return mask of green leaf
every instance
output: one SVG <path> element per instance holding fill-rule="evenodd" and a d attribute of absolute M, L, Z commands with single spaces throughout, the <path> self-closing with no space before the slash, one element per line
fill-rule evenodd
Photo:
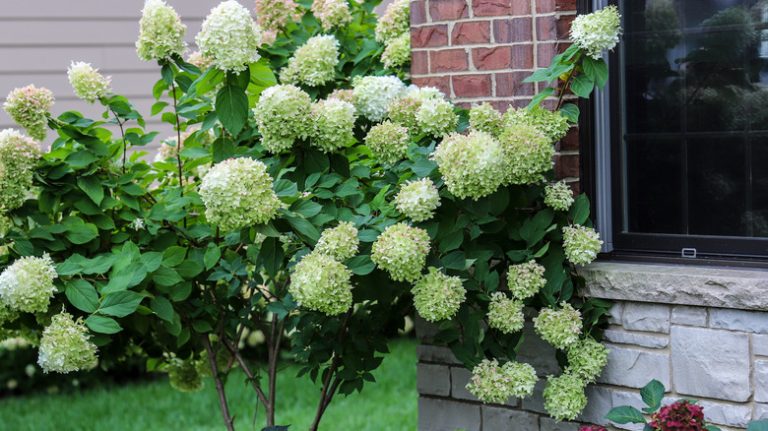
<path fill-rule="evenodd" d="M 703 428 L 707 431 L 722 431 L 721 428 L 718 427 L 714 425 L 707 425 Z"/>
<path fill-rule="evenodd" d="M 174 267 L 182 263 L 186 256 L 187 248 L 178 246 L 171 246 L 163 252 L 162 264 L 168 267 Z"/>
<path fill-rule="evenodd" d="M 664 385 L 660 382 L 656 380 L 651 380 L 646 386 L 641 389 L 641 395 L 642 399 L 648 407 L 644 409 L 645 413 L 652 413 L 659 409 L 664 395 L 665 389 Z"/>
<path fill-rule="evenodd" d="M 607 82 L 609 74 L 607 65 L 603 59 L 596 60 L 588 56 L 585 56 L 582 63 L 584 71 L 593 81 L 595 81 L 598 87 L 604 87 Z"/>
<path fill-rule="evenodd" d="M 361 276 L 367 275 L 371 273 L 375 268 L 375 264 L 373 263 L 368 255 L 360 255 L 352 258 L 347 261 L 347 267 L 355 274 Z"/>
<path fill-rule="evenodd" d="M 155 296 L 150 303 L 150 307 L 155 314 L 162 319 L 168 322 L 173 322 L 174 311 L 173 307 L 171 303 L 168 299 L 163 296 Z"/>
<path fill-rule="evenodd" d="M 101 180 L 93 176 L 88 176 L 86 177 L 78 177 L 77 182 L 78 186 L 96 205 L 100 205 L 102 201 L 104 196 L 104 192 Z"/>
<path fill-rule="evenodd" d="M 645 424 L 645 419 L 642 413 L 636 408 L 629 406 L 622 406 L 620 407 L 616 407 L 609 411 L 605 418 L 613 422 L 620 424 L 634 423 L 641 424 Z"/>
<path fill-rule="evenodd" d="M 75 279 L 67 283 L 65 291 L 65 294 L 70 303 L 77 308 L 88 313 L 93 313 L 98 309 L 99 301 L 97 290 L 87 281 L 82 279 Z"/>
<path fill-rule="evenodd" d="M 109 294 L 104 297 L 101 305 L 97 311 L 99 314 L 117 317 L 124 317 L 134 312 L 144 297 L 138 293 L 131 291 L 122 291 Z"/>
<path fill-rule="evenodd" d="M 570 88 L 574 94 L 582 98 L 588 98 L 590 95 L 594 87 L 594 81 L 590 78 L 585 75 L 577 75 L 571 83 Z"/>
<path fill-rule="evenodd" d="M 207 333 L 212 332 L 213 328 L 209 322 L 204 320 L 195 320 L 192 324 L 194 330 L 199 333 Z"/>
<path fill-rule="evenodd" d="M 322 205 L 312 201 L 308 200 L 304 201 L 297 201 L 291 208 L 291 210 L 297 213 L 302 215 L 306 218 L 310 218 L 320 213 L 322 209 Z"/>
<path fill-rule="evenodd" d="M 90 223 L 86 223 L 80 218 L 72 216 L 65 219 L 61 224 L 67 229 L 65 234 L 68 240 L 75 244 L 84 244 L 92 240 L 98 236 L 98 230 L 96 226 Z"/>
<path fill-rule="evenodd" d="M 118 322 L 111 318 L 97 315 L 91 315 L 84 321 L 88 328 L 97 333 L 108 334 L 114 334 L 119 332 L 123 329 L 118 323 Z"/>
<path fill-rule="evenodd" d="M 463 242 L 464 236 L 463 230 L 457 229 L 441 240 L 439 244 L 439 248 L 440 252 L 444 253 L 459 248 Z"/>
<path fill-rule="evenodd" d="M 217 245 L 210 243 L 207 248 L 203 259 L 206 269 L 209 270 L 217 264 L 221 257 L 221 251 Z"/>
<path fill-rule="evenodd" d="M 176 285 L 184 281 L 182 277 L 173 269 L 164 266 L 160 266 L 152 275 L 152 279 L 157 285 L 162 286 L 171 287 Z"/>
<path fill-rule="evenodd" d="M 245 89 L 228 83 L 218 93 L 216 99 L 216 108 L 218 117 L 224 128 L 234 136 L 238 135 L 244 126 L 248 116 L 248 99 L 245 92 Z"/>
<path fill-rule="evenodd" d="M 560 109 L 560 114 L 567 119 L 571 123 L 575 124 L 579 122 L 580 110 L 576 104 L 570 103 L 565 103 Z"/>
<path fill-rule="evenodd" d="M 287 216 L 286 219 L 293 229 L 302 236 L 308 239 L 313 243 L 316 243 L 320 236 L 320 233 L 316 227 L 306 219 L 301 217 L 297 217 Z"/>
<path fill-rule="evenodd" d="M 262 242 L 259 252 L 259 259 L 268 275 L 274 277 L 279 272 L 282 267 L 282 263 L 284 255 L 282 245 L 277 238 L 269 237 Z"/>
<path fill-rule="evenodd" d="M 584 194 L 580 194 L 575 200 L 570 210 L 570 216 L 574 224 L 582 225 L 588 220 L 590 213 L 590 203 L 588 198 Z"/>
<path fill-rule="evenodd" d="M 747 431 L 768 431 L 768 420 L 760 420 L 758 421 L 754 421 L 749 424 L 747 428 Z"/>
<path fill-rule="evenodd" d="M 543 88 L 537 95 L 533 97 L 531 101 L 527 107 L 529 110 L 539 106 L 542 101 L 549 97 L 553 95 L 555 91 L 555 89 L 551 87 Z"/>

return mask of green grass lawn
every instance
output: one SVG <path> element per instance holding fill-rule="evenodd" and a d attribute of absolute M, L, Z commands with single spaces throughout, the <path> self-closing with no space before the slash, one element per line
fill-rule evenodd
<path fill-rule="evenodd" d="M 223 429 L 215 391 L 212 381 L 207 381 L 204 389 L 197 393 L 187 394 L 174 391 L 165 380 L 114 387 L 99 388 L 72 394 L 50 395 L 43 394 L 0 400 L 0 429 L 19 431 L 97 431 L 150 430 L 154 431 L 177 430 L 191 431 Z M 336 398 L 326 413 L 321 424 L 320 430 L 391 431 L 415 430 L 417 426 L 416 353 L 416 341 L 401 339 L 391 343 L 391 351 L 375 374 L 377 382 L 366 387 L 362 393 Z M 319 390 L 307 377 L 295 378 L 297 367 L 288 367 L 280 372 L 277 417 L 278 424 L 291 424 L 290 431 L 307 431 L 314 416 Z M 263 426 L 263 408 L 254 422 L 253 413 L 254 394 L 238 379 L 232 379 L 228 383 L 231 409 L 236 416 L 237 430 L 260 430 Z"/>

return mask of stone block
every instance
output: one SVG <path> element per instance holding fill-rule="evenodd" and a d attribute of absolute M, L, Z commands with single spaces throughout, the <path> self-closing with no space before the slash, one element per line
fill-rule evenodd
<path fill-rule="evenodd" d="M 600 383 L 604 383 L 632 388 L 642 388 L 652 379 L 660 380 L 666 387 L 670 387 L 670 364 L 668 354 L 616 346 L 608 344 L 609 351 L 608 364 L 598 380 Z"/>
<path fill-rule="evenodd" d="M 763 334 L 768 334 L 768 312 L 764 312 L 724 309 L 710 309 L 710 327 L 715 328 Z"/>
<path fill-rule="evenodd" d="M 449 396 L 451 391 L 451 383 L 450 368 L 446 365 L 419 363 L 417 370 L 417 385 L 418 393 L 424 395 Z"/>
<path fill-rule="evenodd" d="M 540 338 L 534 331 L 532 324 L 526 324 L 523 334 L 523 341 L 519 348 L 518 361 L 528 363 L 532 365 L 540 376 L 552 375 L 556 375 L 560 373 L 560 367 L 557 361 L 555 348 Z"/>
<path fill-rule="evenodd" d="M 461 364 L 455 357 L 449 348 L 438 346 L 422 344 L 418 346 L 417 350 L 420 362 L 430 362 L 448 364 Z"/>
<path fill-rule="evenodd" d="M 540 420 L 540 431 L 578 431 L 579 424 L 571 422 L 559 422 L 551 418 L 544 416 L 542 416 Z"/>
<path fill-rule="evenodd" d="M 459 429 L 467 431 L 481 431 L 481 413 L 479 404 L 472 404 L 440 399 L 421 397 L 419 400 L 419 431 L 453 431 Z"/>
<path fill-rule="evenodd" d="M 676 306 L 672 308 L 671 324 L 705 327 L 707 323 L 707 309 L 704 307 L 682 306 Z"/>
<path fill-rule="evenodd" d="M 754 396 L 755 401 L 764 403 L 768 402 L 768 360 L 759 360 L 754 362 L 755 384 L 755 391 Z"/>
<path fill-rule="evenodd" d="M 546 414 L 544 407 L 543 391 L 545 386 L 546 380 L 541 378 L 537 383 L 534 389 L 534 393 L 529 397 L 524 398 L 522 401 L 522 408 L 526 410 L 539 413 Z"/>
<path fill-rule="evenodd" d="M 462 367 L 451 367 L 450 371 L 451 377 L 451 397 L 455 399 L 478 401 L 478 399 L 467 390 L 466 387 L 472 375 L 470 371 Z"/>
<path fill-rule="evenodd" d="M 622 314 L 624 303 L 622 302 L 615 302 L 611 308 L 610 311 L 609 323 L 614 324 L 621 325 Z"/>
<path fill-rule="evenodd" d="M 605 339 L 613 343 L 620 344 L 631 345 L 656 349 L 666 348 L 669 344 L 669 337 L 662 335 L 655 335 L 626 331 L 619 329 L 607 329 L 604 334 Z"/>
<path fill-rule="evenodd" d="M 754 407 L 754 411 L 753 413 L 752 420 L 757 420 L 768 419 L 768 404 L 762 404 L 756 403 Z"/>
<path fill-rule="evenodd" d="M 669 333 L 670 321 L 670 307 L 666 305 L 656 304 L 636 303 L 632 302 L 624 305 L 622 316 L 622 324 L 625 329 L 650 332 L 665 333 Z"/>
<path fill-rule="evenodd" d="M 431 323 L 420 317 L 416 316 L 414 320 L 414 325 L 417 338 L 424 342 L 429 342 L 437 334 L 438 328 L 435 324 Z"/>
<path fill-rule="evenodd" d="M 603 425 L 607 423 L 605 416 L 613 407 L 612 394 L 613 390 L 608 388 L 595 385 L 591 385 L 587 387 L 586 392 L 588 399 L 588 405 L 578 419 L 581 422 L 599 424 Z"/>
<path fill-rule="evenodd" d="M 482 408 L 482 431 L 539 431 L 539 418 L 538 414 L 507 408 L 483 405 Z"/>
<path fill-rule="evenodd" d="M 752 337 L 752 347 L 754 355 L 764 356 L 768 356 L 768 335 L 764 335 L 754 334 Z"/>
<path fill-rule="evenodd" d="M 750 422 L 752 414 L 752 408 L 748 405 L 736 405 L 703 400 L 698 402 L 704 409 L 706 417 L 709 421 L 715 424 L 720 425 L 743 428 Z"/>
<path fill-rule="evenodd" d="M 676 392 L 682 395 L 707 397 L 716 399 L 739 402 L 746 402 L 751 397 L 749 335 L 718 330 L 688 327 L 673 327 L 671 336 L 672 370 Z"/>

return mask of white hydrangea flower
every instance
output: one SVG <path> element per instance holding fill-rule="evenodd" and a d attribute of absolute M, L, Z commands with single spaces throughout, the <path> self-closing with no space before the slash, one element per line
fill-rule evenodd
<path fill-rule="evenodd" d="M 618 9 L 615 5 L 610 5 L 598 11 L 585 15 L 580 15 L 575 18 L 571 26 L 571 38 L 577 46 L 585 51 L 587 55 L 595 59 L 600 59 L 604 50 L 611 50 L 618 44 L 621 31 L 621 18 Z"/>
<path fill-rule="evenodd" d="M 518 332 L 523 329 L 525 322 L 525 317 L 523 312 L 524 302 L 508 298 L 503 292 L 494 292 L 491 296 L 487 316 L 489 326 L 505 334 L 510 334 Z"/>
<path fill-rule="evenodd" d="M 485 359 L 473 369 L 470 381 L 466 386 L 467 390 L 484 403 L 503 404 L 512 397 L 524 398 L 532 395 L 533 391 L 538 380 L 535 369 L 530 364 L 515 362 L 508 362 L 500 366 L 496 359 L 491 360 Z"/>
<path fill-rule="evenodd" d="M 408 130 L 398 124 L 386 121 L 371 128 L 365 138 L 365 143 L 371 151 L 376 159 L 382 163 L 391 165 L 406 157 L 409 141 Z"/>
<path fill-rule="evenodd" d="M 473 131 L 468 135 L 454 134 L 450 135 L 439 144 L 434 153 L 434 159 L 449 191 L 455 196 L 462 199 L 469 197 L 476 200 L 480 198 L 491 194 L 496 191 L 503 181 L 506 166 L 503 148 L 499 142 L 488 133 Z"/>
<path fill-rule="evenodd" d="M 544 276 L 545 268 L 534 260 L 532 260 L 521 264 L 510 265 L 507 274 L 508 287 L 513 296 L 520 300 L 524 300 L 535 295 L 546 285 L 547 281 Z"/>
<path fill-rule="evenodd" d="M 334 79 L 335 75 L 335 68 L 339 61 L 338 41 L 331 35 L 318 35 L 312 37 L 295 51 L 293 56 L 289 60 L 288 65 L 282 70 L 280 75 L 282 82 L 292 84 L 302 84 L 313 87 L 320 86 Z"/>
<path fill-rule="evenodd" d="M 332 316 L 341 314 L 347 311 L 352 305 L 353 300 L 351 278 L 352 273 L 346 266 L 335 259 L 331 256 L 319 253 L 310 253 L 302 258 L 295 266 L 292 272 L 288 290 L 300 306 Z"/>
<path fill-rule="evenodd" d="M 310 144 L 327 153 L 335 151 L 346 146 L 354 139 L 354 129 L 356 118 L 356 112 L 354 106 L 348 102 L 333 98 L 318 102 L 312 105 L 312 131 L 310 135 Z"/>
<path fill-rule="evenodd" d="M 146 0 L 139 25 L 139 36 L 136 44 L 137 54 L 143 61 L 166 60 L 175 55 L 182 55 L 186 48 L 184 40 L 186 28 L 176 11 L 162 0 Z"/>
<path fill-rule="evenodd" d="M 414 305 L 419 315 L 426 320 L 432 322 L 449 319 L 456 315 L 465 299 L 466 291 L 459 277 L 445 274 L 435 267 L 430 267 L 427 274 L 422 277 L 417 281 L 412 290 L 414 297 Z"/>
<path fill-rule="evenodd" d="M 454 132 L 458 123 L 458 116 L 454 111 L 453 104 L 448 101 L 441 98 L 430 98 L 422 102 L 420 107 L 416 112 L 416 121 L 420 132 L 428 134 L 438 138 Z"/>
<path fill-rule="evenodd" d="M 406 88 L 405 84 L 398 78 L 394 76 L 367 76 L 362 78 L 356 77 L 353 81 L 353 85 L 355 105 L 359 113 L 372 121 L 377 122 L 382 120 L 386 117 L 390 103 L 402 96 L 405 92 Z"/>
<path fill-rule="evenodd" d="M 591 337 L 587 337 L 573 344 L 568 350 L 567 354 L 568 364 L 566 372 L 577 376 L 587 383 L 594 383 L 607 364 L 608 358 L 608 348 Z"/>
<path fill-rule="evenodd" d="M 258 61 L 260 57 L 258 49 L 261 43 L 261 31 L 247 9 L 235 0 L 227 0 L 213 8 L 203 23 L 201 31 L 196 37 L 196 42 L 203 56 L 210 59 L 212 64 L 219 69 L 224 71 L 239 72 L 245 70 L 250 63 Z"/>
<path fill-rule="evenodd" d="M 0 212 L 4 213 L 19 208 L 27 197 L 33 185 L 33 170 L 41 154 L 39 143 L 13 129 L 0 130 Z M 4 219 L 2 225 L 9 224 Z"/>
<path fill-rule="evenodd" d="M 347 0 L 314 0 L 311 7 L 312 13 L 320 22 L 324 30 L 328 31 L 336 27 L 341 27 L 352 21 L 352 17 Z"/>
<path fill-rule="evenodd" d="M 555 152 L 554 146 L 548 138 L 535 127 L 522 124 L 503 129 L 499 140 L 502 144 L 506 166 L 503 184 L 534 184 L 544 181 L 546 173 L 551 170 L 554 165 L 553 159 Z"/>
<path fill-rule="evenodd" d="M 372 249 L 371 260 L 380 268 L 388 272 L 392 280 L 413 282 L 419 278 L 426 263 L 426 258 L 430 248 L 430 239 L 426 230 L 410 226 L 404 223 L 399 223 L 386 228 L 373 244 Z"/>
<path fill-rule="evenodd" d="M 410 0 L 394 0 L 386 9 L 384 14 L 379 19 L 376 28 L 376 40 L 380 42 L 385 43 L 394 38 L 402 34 L 410 31 Z"/>
<path fill-rule="evenodd" d="M 592 228 L 579 225 L 567 226 L 563 227 L 563 244 L 566 257 L 569 262 L 578 265 L 586 265 L 595 260 L 602 247 L 603 242 L 600 238 L 599 233 Z"/>
<path fill-rule="evenodd" d="M 388 116 L 394 122 L 407 128 L 412 135 L 418 135 L 421 133 L 419 121 L 417 119 L 417 114 L 424 103 L 428 101 L 446 101 L 444 94 L 439 89 L 432 87 L 418 87 L 412 84 L 401 97 L 391 102 L 388 108 Z"/>
<path fill-rule="evenodd" d="M 522 108 L 511 108 L 503 115 L 502 128 L 514 129 L 521 125 L 534 127 L 549 139 L 550 145 L 565 137 L 571 125 L 565 117 L 558 111 L 551 111 L 545 108 L 539 106 L 532 109 Z"/>
<path fill-rule="evenodd" d="M 315 247 L 314 252 L 328 255 L 339 261 L 344 261 L 351 258 L 357 254 L 359 246 L 358 231 L 356 227 L 350 222 L 340 222 L 338 226 L 324 230 L 321 235 Z"/>
<path fill-rule="evenodd" d="M 542 309 L 534 320 L 534 327 L 537 333 L 542 339 L 558 349 L 565 350 L 567 349 L 579 340 L 583 325 L 581 317 L 581 313 L 570 304 L 562 302 L 559 309 L 549 308 Z"/>
<path fill-rule="evenodd" d="M 257 22 L 261 29 L 266 33 L 268 32 L 272 34 L 276 37 L 277 33 L 283 29 L 289 22 L 299 21 L 302 15 L 299 5 L 293 0 L 255 0 L 255 9 Z M 262 37 L 262 42 L 267 43 L 267 38 L 265 33 Z"/>
<path fill-rule="evenodd" d="M 568 211 L 573 203 L 574 201 L 573 192 L 569 186 L 563 181 L 559 181 L 559 182 L 547 185 L 545 189 L 545 194 L 544 203 L 551 208 L 560 211 Z"/>
<path fill-rule="evenodd" d="M 52 317 L 50 325 L 44 329 L 40 343 L 38 355 L 38 364 L 45 373 L 54 372 L 66 374 L 75 371 L 93 369 L 97 364 L 97 348 L 90 340 L 90 336 L 86 327 L 81 321 L 74 321 L 71 315 L 63 311 L 59 314 Z"/>
<path fill-rule="evenodd" d="M 47 134 L 47 122 L 50 111 L 54 103 L 54 97 L 52 92 L 46 88 L 30 85 L 22 88 L 16 88 L 9 93 L 3 106 L 5 111 L 16 123 L 24 128 L 31 137 L 39 141 L 44 140 Z"/>
<path fill-rule="evenodd" d="M 266 89 L 261 95 L 254 111 L 257 126 L 262 136 L 262 145 L 270 152 L 274 154 L 289 150 L 297 139 L 306 138 L 311 130 L 312 124 L 308 120 L 311 116 L 311 99 L 309 95 L 296 86 L 290 85 L 276 85 Z"/>
<path fill-rule="evenodd" d="M 440 200 L 438 190 L 430 178 L 425 178 L 415 181 L 410 181 L 403 185 L 394 199 L 397 210 L 415 222 L 419 222 L 428 220 L 432 218 L 436 209 L 440 206 Z"/>
<path fill-rule="evenodd" d="M 406 32 L 389 41 L 386 46 L 381 56 L 382 63 L 389 69 L 395 69 L 405 65 L 411 61 L 411 37 L 410 32 Z"/>
<path fill-rule="evenodd" d="M 559 421 L 570 420 L 576 419 L 586 406 L 588 401 L 585 392 L 586 383 L 577 376 L 565 373 L 558 377 L 549 376 L 543 394 L 545 410 L 555 419 Z"/>
<path fill-rule="evenodd" d="M 53 281 L 58 275 L 49 254 L 44 254 L 43 257 L 22 257 L 17 260 L 0 274 L 0 299 L 9 309 L 32 313 L 47 311 L 50 301 L 56 291 Z"/>
<path fill-rule="evenodd" d="M 483 104 L 473 106 L 470 110 L 469 117 L 470 129 L 488 133 L 494 136 L 498 136 L 500 134 L 502 126 L 502 114 L 487 102 L 481 103 Z"/>
<path fill-rule="evenodd" d="M 76 95 L 83 100 L 92 103 L 111 92 L 110 77 L 106 77 L 99 73 L 98 69 L 92 67 L 91 63 L 79 62 L 72 62 L 68 70 L 68 79 Z"/>
<path fill-rule="evenodd" d="M 205 175 L 202 180 L 199 191 L 200 196 L 206 208 L 206 217 L 211 224 L 217 225 L 224 231 L 230 231 L 243 228 L 252 225 L 266 223 L 275 217 L 282 204 L 272 188 L 273 182 L 264 163 L 248 158 L 238 158 L 225 160 L 214 165 Z"/>

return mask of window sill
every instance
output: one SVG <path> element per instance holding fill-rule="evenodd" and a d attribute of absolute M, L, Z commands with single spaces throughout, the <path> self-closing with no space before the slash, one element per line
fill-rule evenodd
<path fill-rule="evenodd" d="M 721 267 L 707 267 L 690 265 L 646 264 L 619 262 L 596 262 L 579 270 L 586 280 L 586 295 L 605 299 L 739 309 L 744 310 L 768 310 L 768 271 L 749 269 Z"/>

